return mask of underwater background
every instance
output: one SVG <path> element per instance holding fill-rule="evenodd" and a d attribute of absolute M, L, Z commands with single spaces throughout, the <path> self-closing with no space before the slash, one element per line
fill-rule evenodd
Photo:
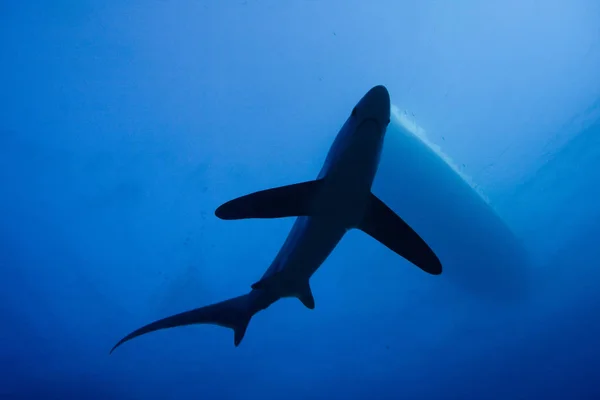
<path fill-rule="evenodd" d="M 418 1 L 333 0 L 31 1 L 2 0 L 0 8 L 0 399 L 600 399 L 600 2 L 592 0 Z M 429 276 L 360 231 L 350 231 L 311 280 L 317 308 L 308 311 L 297 299 L 285 299 L 253 317 L 242 345 L 235 349 L 231 330 L 205 324 L 162 331 L 132 341 L 108 356 L 109 349 L 128 332 L 156 319 L 246 293 L 269 265 L 287 235 L 294 219 L 222 221 L 213 216 L 215 208 L 232 198 L 258 190 L 314 179 L 339 128 L 363 93 L 379 83 L 389 88 L 393 113 L 373 191 L 421 234 L 443 261 L 444 274 Z"/>

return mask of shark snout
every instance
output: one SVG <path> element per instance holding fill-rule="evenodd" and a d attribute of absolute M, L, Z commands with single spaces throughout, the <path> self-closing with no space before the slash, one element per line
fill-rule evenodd
<path fill-rule="evenodd" d="M 390 119 L 390 98 L 389 93 L 386 87 L 382 85 L 377 85 L 370 89 L 363 97 L 357 105 L 357 113 L 363 119 L 375 119 L 382 127 L 386 127 L 389 123 Z"/>
<path fill-rule="evenodd" d="M 382 98 L 387 98 L 389 101 L 389 93 L 387 89 L 384 85 L 378 85 L 376 86 L 375 86 L 367 92 L 367 96 L 370 96 Z"/>

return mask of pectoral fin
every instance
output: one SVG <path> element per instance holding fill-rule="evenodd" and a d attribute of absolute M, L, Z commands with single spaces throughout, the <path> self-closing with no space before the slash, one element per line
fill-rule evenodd
<path fill-rule="evenodd" d="M 438 258 L 434 252 L 416 232 L 382 201 L 371 193 L 370 203 L 363 219 L 357 228 L 368 234 L 393 251 L 409 261 L 429 274 L 438 275 L 442 273 L 442 266 Z"/>
<path fill-rule="evenodd" d="M 217 208 L 215 214 L 218 218 L 226 220 L 233 220 L 253 218 L 277 218 L 297 216 L 305 216 L 310 215 L 311 200 L 321 185 L 320 179 L 306 182 L 289 185 L 265 190 L 246 195 L 229 201 Z"/>

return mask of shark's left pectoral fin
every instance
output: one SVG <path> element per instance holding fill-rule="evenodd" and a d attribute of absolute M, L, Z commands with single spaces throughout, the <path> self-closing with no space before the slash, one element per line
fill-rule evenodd
<path fill-rule="evenodd" d="M 218 207 L 214 214 L 219 218 L 226 220 L 233 220 L 253 218 L 277 218 L 309 215 L 310 211 L 311 200 L 321 185 L 321 180 L 315 180 L 269 189 L 253 193 L 231 200 Z"/>
<path fill-rule="evenodd" d="M 369 205 L 363 219 L 357 228 L 368 234 L 390 249 L 409 261 L 426 272 L 435 275 L 441 274 L 442 270 L 442 266 L 437 256 L 427 244 L 416 232 L 382 201 L 371 193 Z"/>

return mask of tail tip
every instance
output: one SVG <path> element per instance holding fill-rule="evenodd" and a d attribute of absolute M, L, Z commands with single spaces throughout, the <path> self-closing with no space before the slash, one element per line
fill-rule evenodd
<path fill-rule="evenodd" d="M 122 341 L 121 341 L 116 344 L 110 349 L 109 354 L 110 356 L 122 343 Z"/>

